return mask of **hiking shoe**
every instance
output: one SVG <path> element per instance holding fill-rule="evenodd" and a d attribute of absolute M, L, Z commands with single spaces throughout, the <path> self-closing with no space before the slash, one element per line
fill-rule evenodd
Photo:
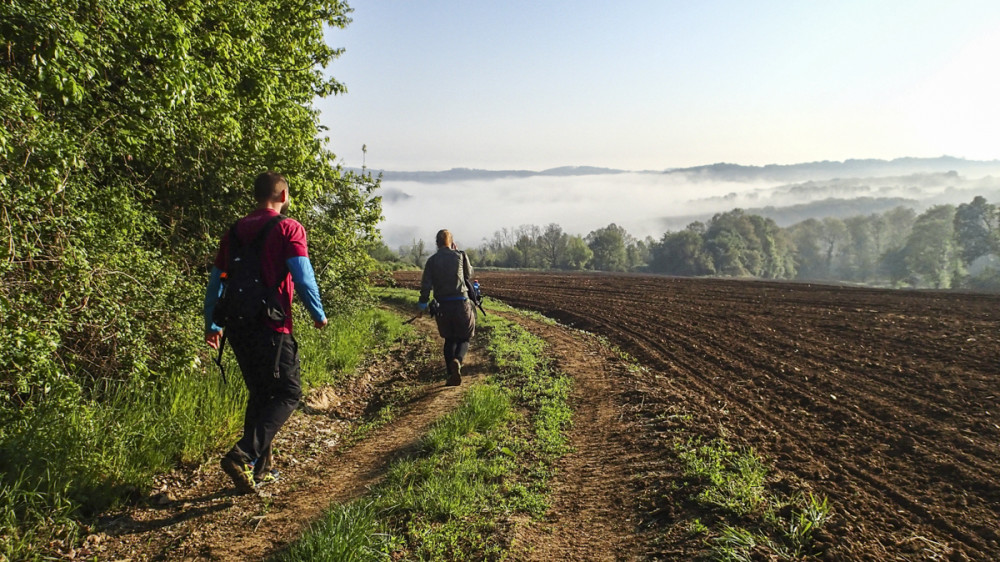
<path fill-rule="evenodd" d="M 266 453 L 257 459 L 252 463 L 254 479 L 255 482 L 259 482 L 261 478 L 269 472 L 270 472 L 273 466 L 273 454 L 271 448 L 269 447 Z"/>
<path fill-rule="evenodd" d="M 221 459 L 220 464 L 221 468 L 233 482 L 237 493 L 242 494 L 247 494 L 254 493 L 253 470 L 252 465 L 244 461 L 246 456 L 239 448 L 235 447 Z"/>
<path fill-rule="evenodd" d="M 271 469 L 262 474 L 255 474 L 255 487 L 257 488 L 277 482 L 280 478 L 280 472 L 275 469 Z"/>
<path fill-rule="evenodd" d="M 446 382 L 446 386 L 459 386 L 461 383 L 461 364 L 458 360 L 454 358 L 447 362 L 448 378 Z"/>

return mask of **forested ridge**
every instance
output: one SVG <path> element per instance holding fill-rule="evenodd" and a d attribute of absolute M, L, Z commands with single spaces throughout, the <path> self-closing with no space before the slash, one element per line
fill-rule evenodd
<path fill-rule="evenodd" d="M 338 0 L 263 0 L 252 2 L 164 2 L 160 0 L 3 0 L 0 4 L 0 278 L 0 558 L 29 556 L 33 544 L 75 535 L 71 515 L 92 513 L 140 488 L 151 473 L 179 460 L 196 458 L 224 438 L 239 419 L 237 390 L 204 383 L 211 364 L 202 339 L 201 299 L 218 238 L 231 223 L 254 207 L 250 192 L 253 176 L 269 168 L 288 176 L 293 202 L 291 215 L 306 225 L 313 262 L 329 312 L 338 312 L 363 296 L 372 262 L 366 251 L 376 239 L 381 212 L 377 180 L 342 171 L 325 145 L 313 99 L 346 91 L 323 70 L 342 52 L 324 43 L 324 26 L 343 27 L 349 23 L 349 5 Z M 209 427 L 208 434 L 191 434 L 185 425 Z"/>

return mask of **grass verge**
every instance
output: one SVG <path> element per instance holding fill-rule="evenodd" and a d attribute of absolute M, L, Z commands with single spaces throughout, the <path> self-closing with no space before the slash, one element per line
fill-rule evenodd
<path fill-rule="evenodd" d="M 277 556 L 277 560 L 374 560 L 397 559 L 444 560 L 504 560 L 509 549 L 509 532 L 516 516 L 540 516 L 547 508 L 548 481 L 552 473 L 552 462 L 567 451 L 564 431 L 572 418 L 567 402 L 570 380 L 556 372 L 545 356 L 543 341 L 503 318 L 493 315 L 480 318 L 478 330 L 497 372 L 469 390 L 457 410 L 439 420 L 422 440 L 418 453 L 393 464 L 384 480 L 367 496 L 350 504 L 334 506 L 286 551 Z M 381 296 L 392 304 L 415 309 L 415 292 L 389 289 Z"/>
<path fill-rule="evenodd" d="M 198 463 L 229 445 L 242 426 L 245 389 L 232 353 L 227 350 L 224 362 L 230 383 L 224 385 L 202 346 L 192 349 L 190 363 L 164 373 L 151 373 L 116 385 L 108 384 L 99 395 L 87 395 L 67 380 L 65 386 L 50 386 L 44 399 L 3 418 L 0 428 L 0 559 L 22 560 L 43 559 L 55 556 L 77 543 L 81 535 L 88 532 L 88 517 L 144 492 L 154 476 L 180 463 Z M 333 318 L 325 331 L 314 330 L 304 312 L 298 309 L 296 337 L 301 349 L 304 388 L 309 389 L 349 376 L 367 354 L 376 353 L 405 329 L 396 315 L 373 309 Z"/>

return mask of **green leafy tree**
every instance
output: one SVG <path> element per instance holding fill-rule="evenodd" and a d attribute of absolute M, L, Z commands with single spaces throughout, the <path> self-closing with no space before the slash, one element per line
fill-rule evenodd
<path fill-rule="evenodd" d="M 691 276 L 710 275 L 715 273 L 715 266 L 711 257 L 706 251 L 702 235 L 695 230 L 689 228 L 678 232 L 664 234 L 660 241 L 652 246 L 650 269 L 656 272 L 685 276 Z"/>
<path fill-rule="evenodd" d="M 759 276 L 772 279 L 791 278 L 795 276 L 796 269 L 792 244 L 785 233 L 773 220 L 756 215 L 750 215 L 750 221 L 753 226 L 756 240 L 760 243 L 760 252 L 763 256 L 763 261 Z"/>
<path fill-rule="evenodd" d="M 542 268 L 546 267 L 546 262 L 544 252 L 539 243 L 541 236 L 541 230 L 536 225 L 523 225 L 517 229 L 517 238 L 514 246 L 520 258 L 518 267 L 533 268 Z"/>
<path fill-rule="evenodd" d="M 797 265 L 797 277 L 803 279 L 822 279 L 827 277 L 828 271 L 825 257 L 820 244 L 822 224 L 819 220 L 811 218 L 791 226 L 786 230 L 792 244 Z"/>
<path fill-rule="evenodd" d="M 367 254 L 380 214 L 377 178 L 352 176 L 339 169 L 321 134 L 313 99 L 342 92 L 343 86 L 323 71 L 341 52 L 324 44 L 324 31 L 348 24 L 348 5 L 336 0 L 260 0 L 252 2 L 161 2 L 146 0 L 5 0 L 0 4 L 0 193 L 0 367 L 0 393 L 14 398 L 0 403 L 0 472 L 5 486 L 20 475 L 34 483 L 34 493 L 97 510 L 113 498 L 113 491 L 141 482 L 152 471 L 175 459 L 190 445 L 178 434 L 158 446 L 160 457 L 142 466 L 123 467 L 94 452 L 100 448 L 82 436 L 100 436 L 65 420 L 88 420 L 117 389 L 134 387 L 162 393 L 178 375 L 205 368 L 199 316 L 206 274 L 219 239 L 232 222 L 254 206 L 249 188 L 256 173 L 273 168 L 289 177 L 294 215 L 310 228 L 311 255 L 326 299 L 363 294 L 371 261 Z M 168 400 L 162 416 L 172 416 Z"/>
<path fill-rule="evenodd" d="M 586 242 L 581 236 L 575 235 L 568 237 L 566 250 L 565 267 L 572 270 L 582 270 L 588 268 L 593 260 L 594 254 Z"/>
<path fill-rule="evenodd" d="M 369 247 L 368 254 L 371 258 L 379 262 L 388 263 L 398 263 L 400 260 L 400 256 L 385 244 L 384 240 L 378 240 Z"/>
<path fill-rule="evenodd" d="M 538 240 L 538 245 L 546 267 L 559 268 L 566 268 L 566 255 L 569 237 L 557 223 L 550 223 L 542 233 Z"/>
<path fill-rule="evenodd" d="M 883 213 L 873 226 L 873 234 L 875 241 L 876 250 L 879 256 L 879 263 L 877 269 L 880 276 L 887 277 L 894 286 L 898 285 L 909 276 L 904 259 L 906 242 L 916 219 L 916 214 L 912 209 L 900 206 Z"/>
<path fill-rule="evenodd" d="M 827 278 L 836 278 L 835 259 L 841 253 L 848 242 L 848 235 L 847 228 L 842 219 L 827 217 L 821 221 L 821 228 L 819 232 L 820 237 L 819 242 L 823 252 L 824 266 Z"/>
<path fill-rule="evenodd" d="M 909 271 L 919 277 L 923 284 L 942 289 L 950 288 L 954 280 L 962 274 L 960 250 L 954 239 L 954 225 L 956 210 L 953 205 L 938 205 L 929 209 L 917 217 L 905 248 L 905 262 Z"/>
<path fill-rule="evenodd" d="M 971 203 L 959 205 L 956 211 L 954 221 L 955 236 L 961 250 L 961 256 L 964 264 L 968 265 L 980 257 L 997 253 L 1000 214 L 995 205 L 989 204 L 983 196 L 976 196 Z"/>
<path fill-rule="evenodd" d="M 652 256 L 652 247 L 655 242 L 650 236 L 643 240 L 633 239 L 628 242 L 626 248 L 628 271 L 638 271 L 647 268 Z"/>
<path fill-rule="evenodd" d="M 410 263 L 418 267 L 422 267 L 425 261 L 430 254 L 423 239 L 413 239 L 410 244 L 403 246 L 400 250 L 400 255 Z"/>
<path fill-rule="evenodd" d="M 845 280 L 865 282 L 875 275 L 879 258 L 879 254 L 876 243 L 875 229 L 879 219 L 878 215 L 871 215 L 867 216 L 856 216 L 843 219 L 848 240 L 843 246 L 838 266 L 839 278 Z"/>
<path fill-rule="evenodd" d="M 753 224 L 748 215 L 740 209 L 734 209 L 733 211 L 717 214 L 709 221 L 705 234 L 705 247 L 712 256 L 717 273 L 730 276 L 759 276 L 763 269 L 764 255 Z"/>
<path fill-rule="evenodd" d="M 587 245 L 593 253 L 592 265 L 594 269 L 602 271 L 611 271 L 620 272 L 628 270 L 628 258 L 626 247 L 627 231 L 613 223 L 606 227 L 598 229 L 589 233 L 586 238 Z"/>

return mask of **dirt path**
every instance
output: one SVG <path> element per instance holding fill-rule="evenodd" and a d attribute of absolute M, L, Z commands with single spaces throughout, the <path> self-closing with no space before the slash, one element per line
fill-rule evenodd
<path fill-rule="evenodd" d="M 547 342 L 560 370 L 574 379 L 571 402 L 574 412 L 570 441 L 573 451 L 559 461 L 553 487 L 551 507 L 544 520 L 521 529 L 515 541 L 512 559 L 539 561 L 593 561 L 638 559 L 642 540 L 638 527 L 639 521 L 633 475 L 645 465 L 644 451 L 631 446 L 630 430 L 622 418 L 626 415 L 623 397 L 630 387 L 631 377 L 622 361 L 591 336 L 560 326 L 554 326 L 518 317 L 516 321 Z"/>
<path fill-rule="evenodd" d="M 392 460 L 412 452 L 433 422 L 456 407 L 466 389 L 487 373 L 488 361 L 475 343 L 463 369 L 463 387 L 443 387 L 437 341 L 419 352 L 399 350 L 388 360 L 369 367 L 367 373 L 346 388 L 312 393 L 306 406 L 295 413 L 278 437 L 280 481 L 263 489 L 260 496 L 236 496 L 213 460 L 191 471 L 178 471 L 162 478 L 157 493 L 144 503 L 108 518 L 92 539 L 90 553 L 107 560 L 261 560 L 287 546 L 333 502 L 345 502 L 360 496 L 383 477 Z M 560 460 L 552 484 L 551 507 L 542 522 L 522 522 L 513 538 L 512 560 L 639 560 L 643 542 L 634 474 L 651 461 L 635 442 L 626 415 L 628 393 L 635 383 L 624 362 L 594 337 L 560 326 L 551 325 L 517 316 L 516 321 L 547 342 L 560 370 L 572 377 L 574 420 L 570 435 L 571 452 Z M 366 410 L 370 412 L 387 395 L 417 384 L 416 389 L 396 412 L 393 421 L 343 451 L 341 440 Z M 417 322 L 424 331 L 433 330 L 430 321 Z"/>
<path fill-rule="evenodd" d="M 331 390 L 315 393 L 305 407 L 296 412 L 276 438 L 276 463 L 282 472 L 280 482 L 262 488 L 260 496 L 236 496 L 214 459 L 196 470 L 178 471 L 162 478 L 159 491 L 144 504 L 124 511 L 105 521 L 88 541 L 90 552 L 103 560 L 262 560 L 290 543 L 333 502 L 345 502 L 360 496 L 383 477 L 392 460 L 411 452 L 434 421 L 454 409 L 469 386 L 482 377 L 488 365 L 477 348 L 472 350 L 463 369 L 462 387 L 443 387 L 443 369 L 435 343 L 429 351 L 398 350 L 398 356 L 369 367 L 365 375 L 334 394 Z M 357 422 L 339 416 L 359 416 L 362 410 L 372 410 L 385 395 L 416 384 L 416 389 L 396 412 L 394 420 L 344 451 L 340 441 Z M 430 321 L 420 320 L 421 329 L 430 330 Z"/>

